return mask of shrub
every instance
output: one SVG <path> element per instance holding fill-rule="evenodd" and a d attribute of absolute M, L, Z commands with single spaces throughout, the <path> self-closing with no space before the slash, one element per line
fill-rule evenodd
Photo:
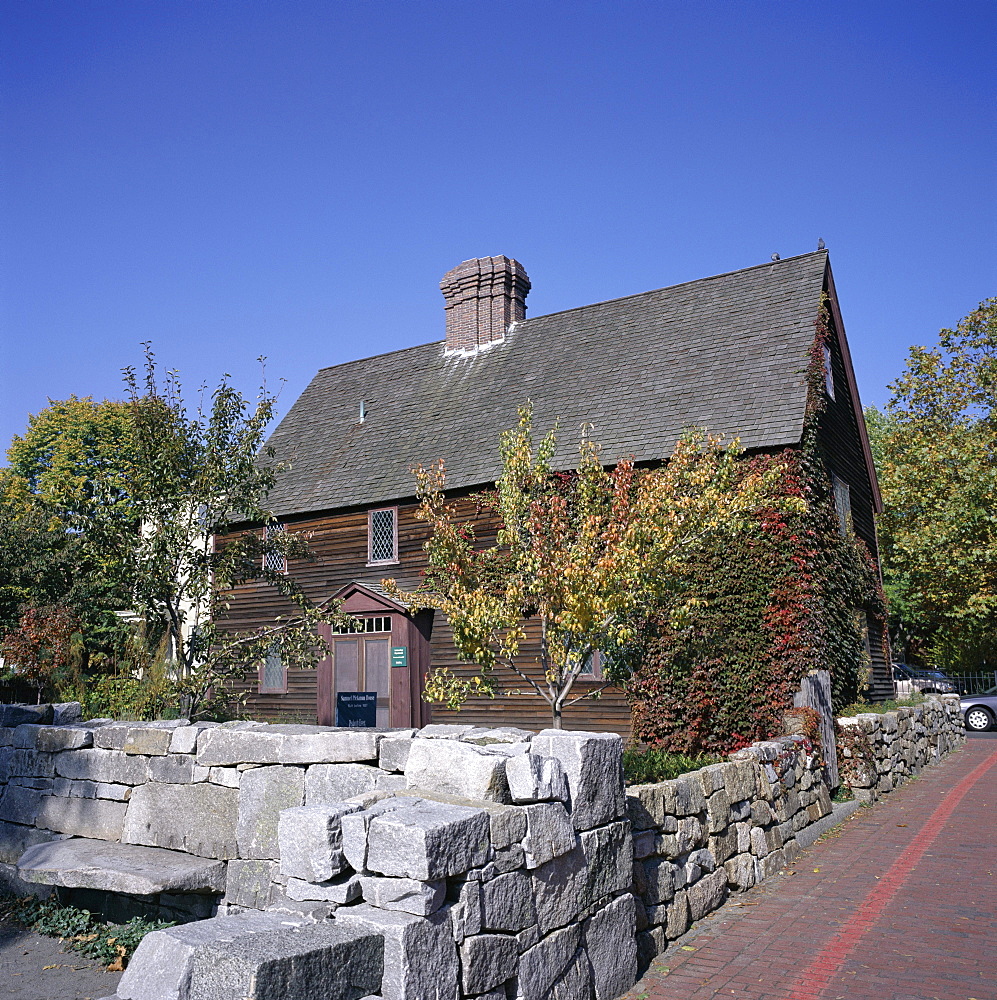
<path fill-rule="evenodd" d="M 883 702 L 873 703 L 862 701 L 856 701 L 840 709 L 836 714 L 840 717 L 849 717 L 864 713 L 870 713 L 881 714 L 896 710 L 903 707 L 913 707 L 926 701 L 924 695 L 916 694 L 904 699 L 888 700 Z"/>
<path fill-rule="evenodd" d="M 641 784 L 668 780 L 712 764 L 721 762 L 722 758 L 708 754 L 692 756 L 651 747 L 647 748 L 627 747 L 624 751 L 623 758 L 624 775 L 627 784 Z"/>

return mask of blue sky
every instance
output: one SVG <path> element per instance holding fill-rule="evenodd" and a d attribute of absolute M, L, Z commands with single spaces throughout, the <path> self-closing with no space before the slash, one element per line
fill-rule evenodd
<path fill-rule="evenodd" d="M 528 315 L 551 312 L 806 252 L 823 236 L 829 249 L 863 401 L 884 404 L 910 344 L 926 342 L 997 290 L 997 6 L 987 2 L 585 2 L 384 2 L 49 2 L 34 0 L 0 6 L 0 445 L 25 428 L 28 413 L 68 394 L 121 397 L 120 367 L 140 363 L 143 340 L 193 388 L 228 371 L 248 394 L 258 383 L 255 357 L 266 354 L 270 379 L 284 378 L 283 412 L 318 367 L 443 337 L 441 275 L 464 258 L 503 253 L 520 259 L 533 279 Z"/>

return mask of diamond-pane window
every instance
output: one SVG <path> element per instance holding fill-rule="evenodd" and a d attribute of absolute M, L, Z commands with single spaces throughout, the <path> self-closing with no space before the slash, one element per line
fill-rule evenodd
<path fill-rule="evenodd" d="M 602 672 L 602 655 L 600 650 L 593 650 L 585 659 L 577 676 L 582 679 L 600 679 Z"/>
<path fill-rule="evenodd" d="M 273 647 L 266 655 L 263 665 L 260 687 L 262 691 L 278 691 L 283 692 L 285 688 L 285 677 L 284 666 L 279 651 Z"/>
<path fill-rule="evenodd" d="M 369 562 L 373 564 L 378 563 L 387 563 L 397 561 L 396 548 L 396 512 L 395 508 L 372 510 L 369 516 Z"/>
<path fill-rule="evenodd" d="M 264 551 L 263 566 L 264 570 L 275 572 L 286 572 L 287 567 L 285 558 L 283 553 L 269 549 Z M 274 537 L 285 530 L 284 524 L 280 523 L 274 523 L 264 527 L 264 539 L 266 540 Z"/>

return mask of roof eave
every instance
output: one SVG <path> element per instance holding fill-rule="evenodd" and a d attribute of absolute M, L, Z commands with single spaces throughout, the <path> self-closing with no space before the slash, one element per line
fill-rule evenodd
<path fill-rule="evenodd" d="M 859 434 L 862 451 L 872 491 L 874 512 L 878 514 L 882 512 L 883 504 L 865 420 L 839 305 L 834 284 L 829 257 L 825 266 L 824 289 L 827 295 L 842 356 L 847 380 Z"/>

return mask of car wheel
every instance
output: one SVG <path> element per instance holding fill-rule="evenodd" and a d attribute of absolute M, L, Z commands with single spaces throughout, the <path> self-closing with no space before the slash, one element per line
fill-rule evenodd
<path fill-rule="evenodd" d="M 976 732 L 980 732 L 988 730 L 992 724 L 993 720 L 991 715 L 985 708 L 979 707 L 973 707 L 965 712 L 965 724 L 967 729 Z"/>

